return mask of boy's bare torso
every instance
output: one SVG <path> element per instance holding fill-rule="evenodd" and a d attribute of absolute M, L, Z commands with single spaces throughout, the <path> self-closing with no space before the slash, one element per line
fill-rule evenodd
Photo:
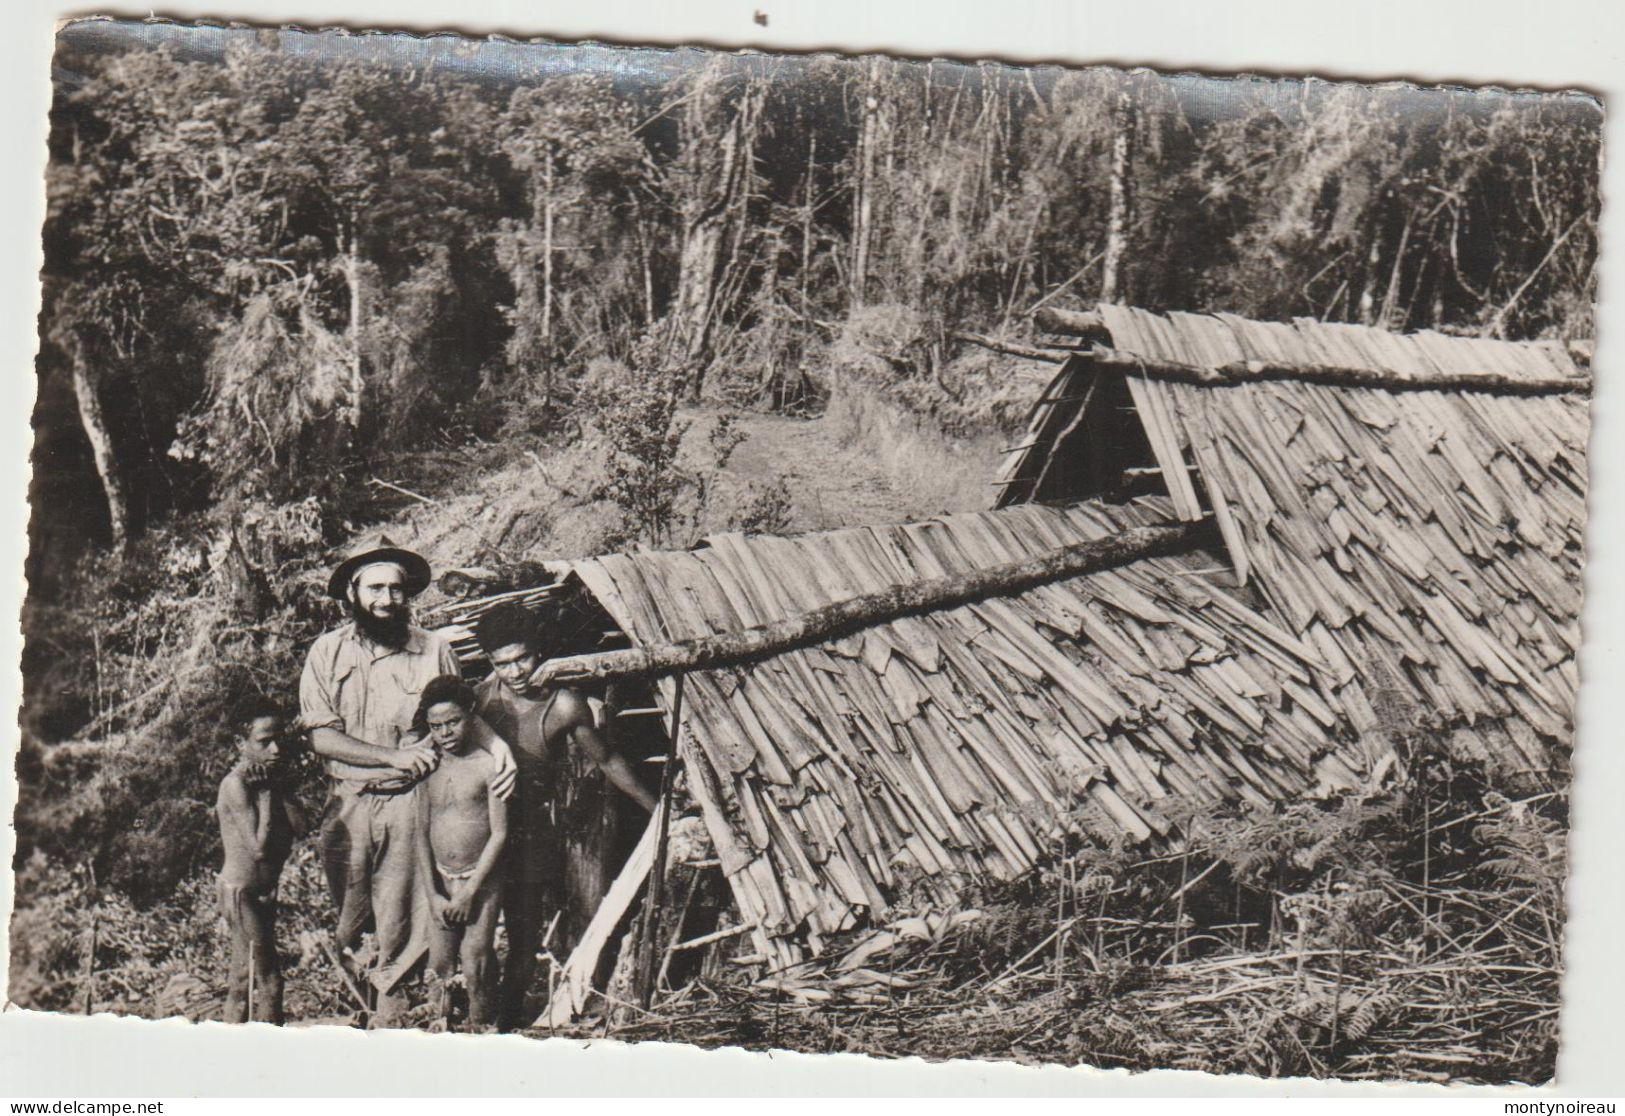
<path fill-rule="evenodd" d="M 443 753 L 438 767 L 424 782 L 422 793 L 427 794 L 430 819 L 429 842 L 435 863 L 444 872 L 462 872 L 474 869 L 491 835 L 490 812 L 491 763 L 488 756 L 478 750 L 458 753 Z"/>
<path fill-rule="evenodd" d="M 233 769 L 223 781 L 217 803 L 220 818 L 224 858 L 221 874 L 221 881 L 257 894 L 265 894 L 275 889 L 294 840 L 294 827 L 287 808 L 283 790 L 267 785 L 249 786 L 239 769 Z"/>

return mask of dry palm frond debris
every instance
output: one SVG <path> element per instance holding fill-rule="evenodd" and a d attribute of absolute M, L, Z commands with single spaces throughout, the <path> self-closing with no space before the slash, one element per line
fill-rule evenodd
<path fill-rule="evenodd" d="M 1138 860 L 1130 851 L 1076 848 L 973 910 L 917 913 L 842 939 L 811 960 L 768 973 L 736 972 L 689 984 L 612 1033 L 614 1037 L 891 1056 L 994 1058 L 1275 1076 L 1539 1082 L 1552 1076 L 1556 1053 L 1563 867 L 1559 795 L 1514 802 L 1488 791 L 1471 807 L 1442 815 L 1436 788 L 1407 802 L 1295 807 L 1268 817 L 1240 815 L 1196 833 L 1186 852 Z M 1414 821 L 1429 804 L 1437 821 L 1427 832 L 1429 879 L 1422 883 Z"/>

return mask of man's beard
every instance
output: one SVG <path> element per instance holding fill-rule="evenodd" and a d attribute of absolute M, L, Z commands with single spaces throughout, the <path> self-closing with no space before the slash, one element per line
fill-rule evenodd
<path fill-rule="evenodd" d="M 409 638 L 411 616 L 409 608 L 403 606 L 395 615 L 387 619 L 380 619 L 352 600 L 351 614 L 359 633 L 374 643 L 392 650 L 399 650 L 404 648 Z"/>

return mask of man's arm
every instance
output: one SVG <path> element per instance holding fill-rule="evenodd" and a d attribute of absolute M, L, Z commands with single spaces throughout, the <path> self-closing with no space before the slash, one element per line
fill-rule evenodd
<path fill-rule="evenodd" d="M 363 742 L 333 726 L 317 726 L 310 729 L 311 747 L 316 754 L 358 766 L 394 769 L 418 778 L 433 770 L 437 762 L 437 756 L 432 746 L 426 743 L 396 748 L 388 748 Z"/>
<path fill-rule="evenodd" d="M 560 694 L 557 703 L 567 718 L 569 736 L 585 755 L 597 765 L 609 781 L 652 814 L 657 804 L 655 796 L 644 786 L 632 766 L 622 754 L 610 748 L 602 733 L 597 728 L 589 706 L 578 694 L 567 691 Z"/>
<path fill-rule="evenodd" d="M 312 751 L 320 756 L 359 766 L 399 770 L 417 777 L 434 768 L 434 758 L 428 748 L 387 748 L 368 743 L 348 734 L 344 717 L 337 708 L 330 677 L 335 668 L 328 648 L 332 633 L 319 639 L 307 655 L 299 681 L 300 723 L 309 732 Z"/>
<path fill-rule="evenodd" d="M 276 804 L 273 797 L 274 793 L 269 787 L 262 787 L 255 791 L 252 797 L 255 815 L 255 847 L 257 855 L 263 858 L 269 846 L 272 833 L 272 817 Z"/>

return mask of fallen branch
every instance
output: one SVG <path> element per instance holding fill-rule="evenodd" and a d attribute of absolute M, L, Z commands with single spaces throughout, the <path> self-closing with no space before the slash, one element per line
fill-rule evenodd
<path fill-rule="evenodd" d="M 335 968 L 345 986 L 351 994 L 360 1011 L 365 1013 L 369 1011 L 368 1000 L 356 982 L 351 972 L 344 964 L 329 942 L 321 938 L 318 942 L 319 949 Z"/>
<path fill-rule="evenodd" d="M 759 923 L 752 921 L 674 944 L 669 948 L 672 953 L 701 948 L 754 930 Z"/>
<path fill-rule="evenodd" d="M 1042 349 L 1003 340 L 976 333 L 962 331 L 951 334 L 953 339 L 971 343 L 993 351 L 1005 354 L 1048 363 L 1061 364 L 1070 358 L 1070 354 L 1060 351 Z"/>
<path fill-rule="evenodd" d="M 368 483 L 378 487 L 382 487 L 429 505 L 437 505 L 438 501 L 382 479 L 375 477 L 370 477 Z"/>
<path fill-rule="evenodd" d="M 1023 560 L 943 578 L 901 584 L 879 592 L 858 596 L 763 626 L 658 645 L 556 659 L 543 664 L 534 677 L 537 684 L 594 679 L 658 676 L 741 664 L 822 643 L 901 618 L 956 607 L 994 597 L 1008 596 L 1061 580 L 1116 567 L 1145 558 L 1178 552 L 1188 545 L 1197 527 L 1193 523 L 1133 528 L 1116 535 L 1063 547 Z"/>

